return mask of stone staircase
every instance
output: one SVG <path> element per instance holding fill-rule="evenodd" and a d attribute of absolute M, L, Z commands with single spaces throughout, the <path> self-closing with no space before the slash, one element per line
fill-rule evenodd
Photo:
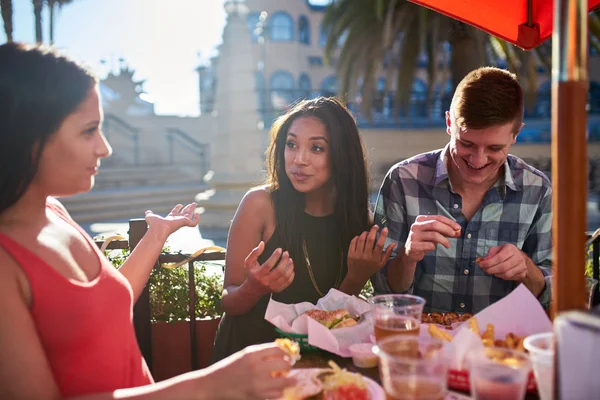
<path fill-rule="evenodd" d="M 208 187 L 202 178 L 202 172 L 196 167 L 188 167 L 180 165 L 168 165 L 170 166 L 106 167 L 102 166 L 96 178 L 96 184 L 93 190 L 87 193 L 62 199 L 60 199 L 76 222 L 81 223 L 125 221 L 134 218 L 142 218 L 145 211 L 149 209 L 157 213 L 166 214 L 178 203 L 186 204 L 193 201 L 199 193 L 206 191 Z"/>

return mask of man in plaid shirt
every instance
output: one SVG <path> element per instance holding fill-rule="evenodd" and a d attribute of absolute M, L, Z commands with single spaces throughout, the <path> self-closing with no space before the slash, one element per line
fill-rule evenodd
<path fill-rule="evenodd" d="M 523 94 L 515 75 L 499 68 L 484 67 L 469 73 L 457 87 L 446 120 L 450 142 L 445 148 L 416 156 L 393 166 L 384 180 L 377 199 L 375 221 L 379 227 L 388 229 L 387 244 L 397 244 L 393 258 L 372 279 L 376 292 L 412 293 L 426 299 L 426 312 L 477 312 L 505 296 L 522 282 L 545 306 L 550 300 L 550 288 L 546 286 L 545 277 L 551 273 L 551 184 L 546 176 L 520 159 L 508 153 L 523 125 Z"/>

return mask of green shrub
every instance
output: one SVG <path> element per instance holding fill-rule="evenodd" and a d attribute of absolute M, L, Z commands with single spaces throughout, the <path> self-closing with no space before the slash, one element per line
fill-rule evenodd
<path fill-rule="evenodd" d="M 175 269 L 164 268 L 154 269 L 151 273 L 148 282 L 150 293 L 151 322 L 173 322 L 189 320 L 188 266 L 183 266 Z M 221 301 L 223 286 L 223 273 L 208 272 L 206 263 L 194 262 L 194 276 L 196 289 L 195 313 L 197 318 L 219 318 L 222 314 Z M 129 255 L 129 250 L 115 250 L 104 253 L 116 269 L 120 268 Z M 360 294 L 367 299 L 374 295 L 374 290 L 369 280 Z M 165 247 L 162 253 L 168 253 L 169 249 Z"/>
<path fill-rule="evenodd" d="M 188 265 L 173 269 L 164 268 L 154 269 L 151 273 L 148 281 L 150 296 L 151 322 L 173 322 L 189 320 Z M 195 310 L 196 318 L 216 318 L 221 316 L 221 297 L 223 286 L 223 273 L 212 273 L 207 271 L 207 265 L 199 262 L 194 262 L 194 277 L 196 289 Z M 129 250 L 115 250 L 106 252 L 106 256 L 115 268 L 120 268 L 129 255 Z M 164 248 L 162 253 L 168 253 L 170 249 Z"/>

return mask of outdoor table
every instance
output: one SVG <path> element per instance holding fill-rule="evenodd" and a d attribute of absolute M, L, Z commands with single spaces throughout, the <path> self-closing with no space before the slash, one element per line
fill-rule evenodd
<path fill-rule="evenodd" d="M 349 371 L 359 373 L 373 380 L 381 385 L 381 381 L 378 368 L 359 368 L 354 365 L 351 358 L 344 358 L 328 352 L 319 350 L 314 352 L 302 353 L 301 358 L 295 365 L 294 368 L 327 368 L 329 367 L 328 363 L 330 360 L 335 362 L 340 368 L 345 368 Z M 525 397 L 526 400 L 538 400 L 539 398 L 538 393 L 528 393 Z M 469 396 L 465 393 L 456 391 L 456 393 Z"/>

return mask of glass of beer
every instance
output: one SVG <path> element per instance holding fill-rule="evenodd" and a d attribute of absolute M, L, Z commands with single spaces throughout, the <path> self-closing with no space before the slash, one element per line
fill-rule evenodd
<path fill-rule="evenodd" d="M 393 335 L 414 335 L 418 336 L 419 332 L 425 299 L 417 296 L 401 294 L 385 294 L 371 297 L 370 301 L 374 306 L 374 315 L 375 317 L 374 330 L 376 342 Z"/>
<path fill-rule="evenodd" d="M 426 338 L 411 335 L 393 336 L 383 339 L 372 349 L 379 358 L 379 366 L 382 384 L 385 391 L 387 400 L 443 400 L 447 394 L 447 378 L 450 359 L 450 344 L 438 339 Z"/>
<path fill-rule="evenodd" d="M 491 347 L 473 351 L 467 355 L 467 360 L 471 390 L 471 394 L 475 400 L 498 400 L 503 399 L 520 400 L 524 398 L 531 366 L 528 356 L 524 353 L 519 351 L 502 348 Z"/>

